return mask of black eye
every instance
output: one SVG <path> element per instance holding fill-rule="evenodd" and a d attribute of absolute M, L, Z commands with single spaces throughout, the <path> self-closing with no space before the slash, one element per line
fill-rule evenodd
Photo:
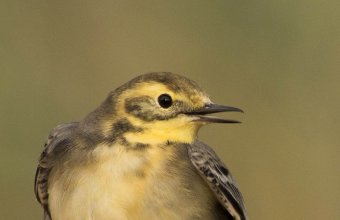
<path fill-rule="evenodd" d="M 163 108 L 169 108 L 172 104 L 172 99 L 170 95 L 166 94 L 163 94 L 158 97 L 158 101 L 159 105 Z"/>

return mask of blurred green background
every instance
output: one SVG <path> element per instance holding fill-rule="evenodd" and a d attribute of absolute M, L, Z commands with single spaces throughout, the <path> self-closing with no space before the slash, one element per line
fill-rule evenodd
<path fill-rule="evenodd" d="M 218 103 L 241 107 L 247 114 L 227 114 L 223 116 L 243 120 L 241 125 L 213 125 L 203 128 L 199 135 L 201 139 L 213 146 L 232 171 L 237 180 L 244 195 L 250 219 L 273 220 L 295 219 L 300 220 L 340 219 L 340 13 L 340 1 L 302 0 L 272 1 L 267 0 L 251 1 L 222 0 L 218 1 L 119 1 L 115 0 L 93 1 L 88 0 L 50 1 L 36 0 L 32 1 L 0 0 L 0 215 L 0 219 L 42 219 L 42 210 L 34 198 L 33 185 L 36 164 L 44 141 L 50 129 L 61 123 L 79 120 L 99 105 L 108 92 L 139 74 L 152 71 L 169 71 L 183 74 L 199 83 L 211 96 L 212 100 Z"/>

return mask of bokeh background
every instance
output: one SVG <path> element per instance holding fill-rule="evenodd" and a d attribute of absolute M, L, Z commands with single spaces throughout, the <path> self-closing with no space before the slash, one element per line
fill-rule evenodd
<path fill-rule="evenodd" d="M 103 100 L 109 91 L 141 73 L 155 71 L 169 71 L 183 74 L 199 83 L 210 95 L 215 102 L 241 107 L 247 113 L 243 115 L 231 113 L 223 116 L 243 120 L 242 125 L 213 125 L 203 128 L 199 134 L 201 139 L 213 146 L 232 171 L 237 180 L 244 195 L 250 219 L 271 220 L 292 219 L 303 220 L 340 219 L 340 29 L 340 3 L 336 0 L 236 1 L 232 0 L 206 1 L 201 0 L 183 1 L 124 1 L 112 0 L 96 1 L 84 0 L 38 1 L 0 0 L 0 219 L 42 219 L 42 211 L 34 197 L 33 184 L 36 164 L 44 141 L 50 129 L 60 123 L 80 120 Z"/>

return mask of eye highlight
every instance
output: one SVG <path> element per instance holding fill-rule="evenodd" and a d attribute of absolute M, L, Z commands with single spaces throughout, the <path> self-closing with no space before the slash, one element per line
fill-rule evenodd
<path fill-rule="evenodd" d="M 166 94 L 163 94 L 158 97 L 158 101 L 159 105 L 163 108 L 169 108 L 172 104 L 172 99 L 170 95 Z"/>

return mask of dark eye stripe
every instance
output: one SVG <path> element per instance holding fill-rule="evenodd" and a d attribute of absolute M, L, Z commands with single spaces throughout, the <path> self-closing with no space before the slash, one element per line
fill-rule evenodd
<path fill-rule="evenodd" d="M 181 101 L 177 100 L 172 102 L 172 107 L 169 111 L 165 112 L 160 108 L 152 97 L 146 96 L 143 96 L 139 97 L 129 98 L 125 100 L 125 109 L 126 113 L 127 113 L 143 120 L 146 121 L 163 120 L 167 120 L 175 117 L 179 114 L 183 113 L 188 107 Z"/>

